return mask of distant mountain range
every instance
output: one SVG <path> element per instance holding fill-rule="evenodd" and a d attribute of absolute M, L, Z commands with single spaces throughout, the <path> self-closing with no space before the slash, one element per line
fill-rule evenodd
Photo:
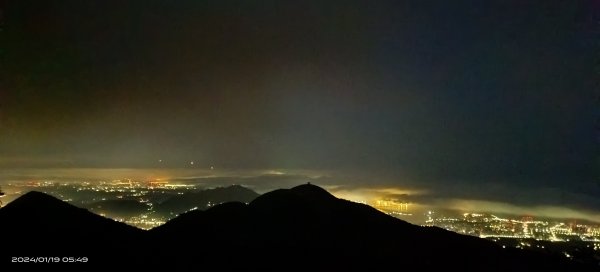
<path fill-rule="evenodd" d="M 230 185 L 232 186 L 214 188 L 197 191 L 186 192 L 182 194 L 174 194 L 163 200 L 151 200 L 154 204 L 152 211 L 154 217 L 171 218 L 191 210 L 204 210 L 222 203 L 234 201 L 238 201 L 246 203 L 250 202 L 260 195 L 249 188 L 238 185 Z M 134 216 L 138 216 L 149 212 L 147 205 L 138 201 L 139 199 L 127 198 L 125 199 L 109 199 L 93 202 L 88 204 L 80 205 L 80 207 L 86 208 L 98 214 L 102 214 L 114 218 L 130 218 Z"/>
<path fill-rule="evenodd" d="M 249 189 L 239 185 L 233 185 L 225 187 L 220 187 L 194 192 L 187 193 L 180 195 L 175 195 L 155 206 L 154 210 L 158 215 L 162 215 L 168 218 L 194 209 L 204 210 L 211 207 L 225 202 L 238 201 L 246 203 L 250 202 L 259 196 L 259 194 Z"/>
<path fill-rule="evenodd" d="M 42 193 L 30 192 L 0 209 L 0 228 L 3 238 L 2 262 L 10 262 L 11 256 L 86 256 L 92 264 L 115 266 L 121 261 L 144 268 L 162 264 L 184 270 L 202 271 L 206 268 L 235 269 L 250 271 L 261 270 L 353 271 L 365 269 L 369 271 L 384 269 L 418 271 L 593 271 L 599 267 L 588 267 L 565 259 L 526 250 L 504 249 L 489 241 L 475 237 L 461 235 L 433 227 L 420 227 L 389 216 L 369 206 L 338 199 L 319 187 L 307 184 L 288 189 L 275 190 L 260 196 L 249 203 L 231 202 L 217 205 L 205 211 L 195 210 L 181 215 L 161 226 L 149 231 L 144 231 L 97 215 Z"/>

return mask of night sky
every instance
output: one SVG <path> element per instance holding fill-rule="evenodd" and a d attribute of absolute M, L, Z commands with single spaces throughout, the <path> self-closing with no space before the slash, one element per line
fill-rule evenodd
<path fill-rule="evenodd" d="M 0 0 L 0 171 L 7 173 L 16 168 L 170 168 L 193 167 L 228 169 L 300 169 L 341 173 L 337 183 L 347 186 L 411 186 L 463 198 L 487 199 L 492 198 L 513 203 L 564 205 L 594 209 L 600 208 L 599 113 L 600 1 L 354 1 L 78 1 L 56 1 Z"/>

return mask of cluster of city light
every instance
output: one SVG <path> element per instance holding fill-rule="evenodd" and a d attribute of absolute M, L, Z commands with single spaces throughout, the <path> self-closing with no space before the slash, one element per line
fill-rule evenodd
<path fill-rule="evenodd" d="M 88 182 L 90 181 L 72 182 L 59 182 L 50 180 L 9 183 L 7 187 L 11 189 L 14 198 L 27 192 L 33 190 L 45 192 L 55 196 L 64 201 L 73 202 L 73 198 L 80 193 L 93 193 L 89 198 L 81 199 L 73 205 L 88 205 L 103 201 L 114 199 L 130 199 L 145 205 L 148 208 L 141 214 L 130 217 L 124 217 L 113 214 L 109 210 L 90 208 L 90 210 L 97 213 L 102 216 L 109 217 L 117 221 L 122 222 L 144 229 L 149 229 L 164 224 L 168 218 L 163 218 L 155 214 L 154 210 L 154 206 L 149 197 L 151 193 L 166 194 L 184 194 L 184 191 L 196 190 L 197 186 L 188 184 L 172 183 L 165 179 L 157 179 L 146 181 L 138 181 L 130 179 L 120 179 L 118 180 L 102 181 Z M 209 203 L 209 207 L 217 204 L 219 203 Z M 78 192 L 74 194 L 68 192 Z"/>
<path fill-rule="evenodd" d="M 460 216 L 442 216 L 433 211 L 425 213 L 426 218 L 425 225 L 441 227 L 451 231 L 484 238 L 529 238 L 552 241 L 568 241 L 572 239 L 594 242 L 600 242 L 600 226 L 552 221 L 535 220 L 529 216 L 518 219 L 501 217 L 493 214 L 473 213 L 465 213 Z M 13 194 L 19 195 L 34 188 L 41 191 L 54 190 L 54 195 L 65 201 L 72 202 L 72 198 L 55 189 L 70 188 L 78 192 L 95 192 L 100 193 L 99 197 L 93 197 L 83 201 L 82 204 L 111 199 L 132 199 L 147 206 L 146 213 L 129 218 L 119 218 L 113 215 L 113 219 L 142 228 L 151 228 L 164 223 L 169 218 L 154 218 L 154 204 L 149 200 L 149 193 L 157 193 L 184 194 L 184 191 L 197 189 L 194 185 L 174 183 L 170 182 L 166 179 L 157 179 L 146 181 L 139 181 L 128 179 L 121 179 L 117 180 L 92 182 L 85 181 L 76 183 L 48 181 L 32 181 L 8 185 L 14 187 Z M 358 203 L 368 204 L 385 213 L 402 218 L 413 215 L 410 210 L 412 203 L 390 199 L 376 199 L 371 201 Z M 209 202 L 204 209 L 220 204 Z M 594 250 L 600 250 L 600 244 L 594 244 Z M 105 211 L 98 211 L 101 215 L 106 216 Z M 107 198 L 103 193 L 110 194 Z M 198 209 L 198 206 L 190 210 Z"/>
<path fill-rule="evenodd" d="M 150 218 L 146 216 L 139 216 L 137 217 L 133 217 L 129 219 L 125 220 L 122 219 L 117 221 L 125 222 L 124 223 L 138 227 L 142 229 L 150 229 L 161 225 L 165 223 L 166 221 L 156 218 Z"/>
<path fill-rule="evenodd" d="M 372 201 L 371 206 L 383 212 L 393 216 L 408 216 L 412 215 L 409 211 L 409 203 L 407 202 L 401 202 L 394 200 L 387 200 L 379 199 L 379 200 Z"/>
<path fill-rule="evenodd" d="M 600 242 L 600 226 L 581 224 L 569 224 L 562 222 L 558 222 L 535 220 L 531 217 L 525 217 L 521 219 L 514 219 L 504 218 L 491 214 L 466 213 L 461 217 L 436 217 L 434 212 L 429 211 L 427 215 L 426 225 L 440 227 L 449 230 L 465 234 L 486 238 L 492 237 L 525 239 L 529 238 L 541 240 L 556 241 L 568 241 L 572 239 L 594 242 Z"/>

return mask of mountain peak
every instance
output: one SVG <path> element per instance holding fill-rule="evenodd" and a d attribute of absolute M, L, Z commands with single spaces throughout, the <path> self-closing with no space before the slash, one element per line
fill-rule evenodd
<path fill-rule="evenodd" d="M 311 203 L 311 206 L 317 206 L 324 205 L 324 203 L 329 203 L 336 200 L 336 198 L 324 189 L 318 186 L 309 183 L 301 185 L 288 189 L 278 189 L 261 195 L 251 202 L 251 206 L 277 206 L 282 207 L 283 203 L 298 205 L 298 203 Z"/>
<path fill-rule="evenodd" d="M 331 199 L 336 198 L 324 189 L 318 186 L 314 185 L 310 183 L 308 183 L 306 184 L 299 185 L 290 189 L 290 190 L 296 194 L 306 197 L 312 198 Z"/>
<path fill-rule="evenodd" d="M 53 199 L 57 199 L 47 194 L 42 192 L 36 191 L 30 191 L 26 193 L 21 197 L 24 198 L 40 198 Z"/>
<path fill-rule="evenodd" d="M 29 209 L 41 207 L 59 207 L 72 206 L 48 194 L 36 191 L 30 191 L 6 205 L 3 209 L 9 210 L 12 209 Z"/>
<path fill-rule="evenodd" d="M 37 191 L 29 191 L 19 198 L 19 199 L 36 198 L 40 198 L 55 199 L 55 198 L 45 193 Z"/>

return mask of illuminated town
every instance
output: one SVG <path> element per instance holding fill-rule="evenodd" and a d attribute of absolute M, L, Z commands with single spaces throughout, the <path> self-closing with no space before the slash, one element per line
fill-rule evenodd
<path fill-rule="evenodd" d="M 155 211 L 155 205 L 175 195 L 182 195 L 187 192 L 198 191 L 198 186 L 187 184 L 175 184 L 167 181 L 157 180 L 142 182 L 129 179 L 109 181 L 71 183 L 48 181 L 40 181 L 17 183 L 10 183 L 5 187 L 12 199 L 16 198 L 20 195 L 33 190 L 44 192 L 77 206 L 85 208 L 100 215 L 144 229 L 149 229 L 163 224 L 177 214 L 160 214 Z"/>
<path fill-rule="evenodd" d="M 362 202 L 392 216 L 414 223 L 429 227 L 437 227 L 462 234 L 488 239 L 507 247 L 522 249 L 527 248 L 561 254 L 565 257 L 572 259 L 594 260 L 600 257 L 600 224 L 583 221 L 535 218 L 531 216 L 520 216 L 498 215 L 473 211 L 460 213 L 456 211 L 438 210 L 427 210 L 421 215 L 424 219 L 423 223 L 416 223 L 415 217 L 419 216 L 421 212 L 414 208 L 416 204 L 392 199 L 375 199 L 368 202 Z M 194 202 L 177 202 L 169 206 L 169 200 L 191 195 L 195 193 L 212 190 L 196 184 L 179 183 L 166 180 L 136 181 L 129 179 L 111 180 L 113 181 L 75 182 L 36 181 L 12 183 L 3 186 L 3 190 L 7 192 L 8 202 L 29 191 L 35 190 L 44 192 L 77 206 L 82 207 L 101 215 L 143 229 L 150 229 L 163 224 L 183 212 L 199 209 L 203 210 L 226 201 L 214 197 Z"/>
<path fill-rule="evenodd" d="M 430 212 L 426 225 L 431 226 L 435 226 L 460 233 L 484 238 L 491 237 L 506 238 L 533 239 L 553 241 L 565 241 L 576 240 L 596 242 L 600 242 L 600 227 L 596 225 L 591 225 L 573 222 L 565 223 L 566 222 L 543 220 L 536 220 L 530 216 L 525 216 L 519 219 L 503 218 L 492 214 L 470 213 L 465 213 L 460 217 L 436 217 L 434 212 Z"/>
<path fill-rule="evenodd" d="M 458 212 L 448 211 L 439 212 L 430 210 L 425 212 L 425 219 L 424 226 L 433 226 L 459 233 L 484 238 L 492 237 L 501 238 L 533 239 L 551 241 L 563 241 L 578 240 L 592 242 L 600 242 L 600 225 L 597 224 L 578 222 L 574 220 L 568 221 L 545 219 L 536 219 L 531 216 L 524 216 L 517 218 L 507 216 L 503 217 L 499 215 L 471 212 L 459 214 Z M 409 221 L 412 214 L 409 209 L 410 203 L 393 200 L 382 200 L 380 199 L 367 203 L 379 210 L 388 214 Z"/>
<path fill-rule="evenodd" d="M 466 235 L 474 236 L 490 240 L 499 244 L 504 248 L 529 249 L 562 256 L 578 261 L 596 263 L 600 258 L 600 225 L 589 222 L 578 222 L 574 220 L 542 219 L 537 219 L 531 216 L 512 217 L 508 215 L 503 216 L 485 213 L 470 212 L 461 214 L 455 211 L 429 211 L 424 212 L 425 221 L 423 226 L 440 228 Z M 392 216 L 408 221 L 413 215 L 409 210 L 410 203 L 388 200 L 374 200 L 370 205 Z"/>
<path fill-rule="evenodd" d="M 9 201 L 31 190 L 46 192 L 74 205 L 86 208 L 101 215 L 145 229 L 151 228 L 162 224 L 169 219 L 177 215 L 177 213 L 157 214 L 155 206 L 176 195 L 181 195 L 206 189 L 195 184 L 176 183 L 166 180 L 138 181 L 126 179 L 108 181 L 92 182 L 77 182 L 34 181 L 15 183 L 9 183 L 4 186 Z M 426 211 L 424 226 L 435 226 L 459 233 L 484 238 L 504 238 L 533 239 L 549 241 L 565 241 L 578 240 L 592 242 L 600 242 L 600 224 L 594 224 L 587 222 L 567 221 L 544 219 L 537 219 L 531 216 L 513 217 L 503 217 L 499 215 L 471 212 L 461 214 L 450 212 Z M 411 218 L 415 212 L 411 211 L 414 204 L 390 199 L 377 199 L 364 204 L 370 205 L 381 211 L 404 220 L 414 222 Z M 128 209 L 142 211 L 131 216 L 123 216 L 117 211 L 110 210 L 116 205 L 102 205 L 114 201 L 122 207 L 124 203 L 136 207 Z M 185 210 L 205 209 L 220 203 L 207 202 L 206 207 L 191 207 Z"/>

